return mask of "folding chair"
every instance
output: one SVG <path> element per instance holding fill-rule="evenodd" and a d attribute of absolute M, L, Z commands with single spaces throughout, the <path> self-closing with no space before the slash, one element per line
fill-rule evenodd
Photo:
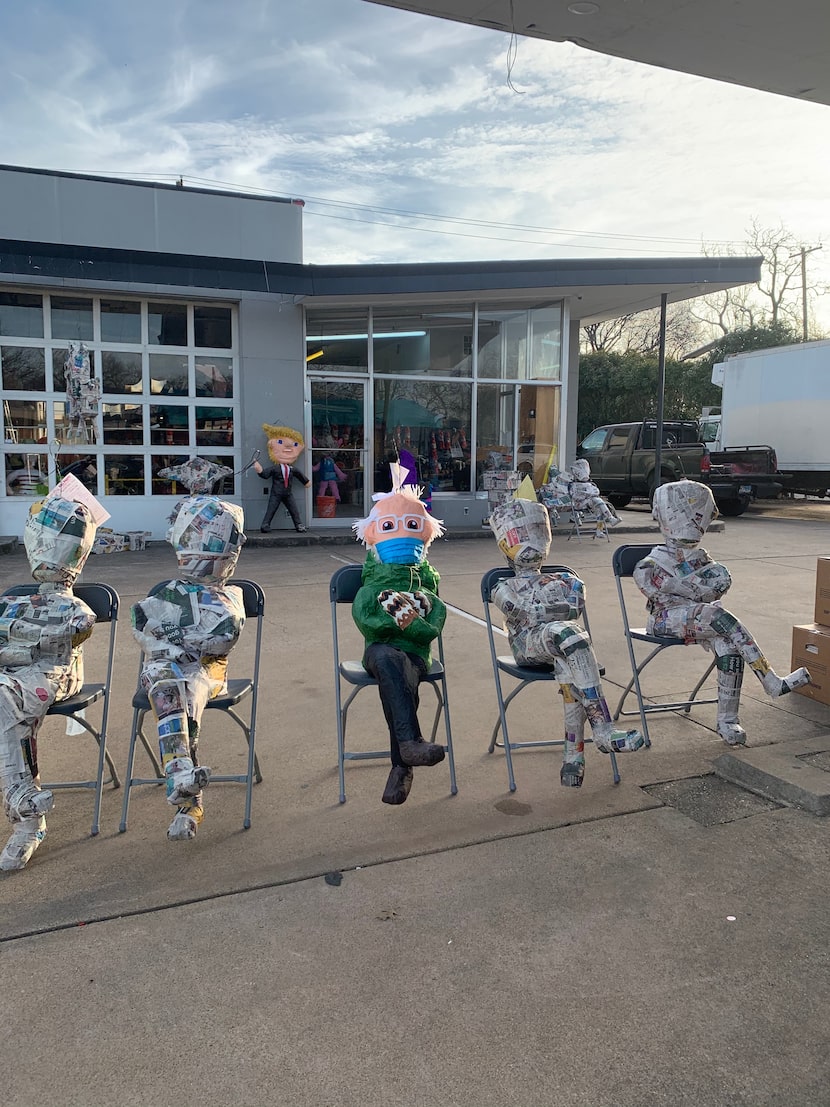
<path fill-rule="evenodd" d="M 632 577 L 636 565 L 649 554 L 653 545 L 622 545 L 613 552 L 612 561 L 621 611 L 624 631 L 629 653 L 632 675 L 620 698 L 614 716 L 615 721 L 621 717 L 639 716 L 644 737 L 647 745 L 651 745 L 646 715 L 683 710 L 688 715 L 692 706 L 696 704 L 712 704 L 717 702 L 717 698 L 698 699 L 698 694 L 717 663 L 713 658 L 687 700 L 644 703 L 641 681 L 641 674 L 648 664 L 663 651 L 674 646 L 698 646 L 698 643 L 688 643 L 682 638 L 658 636 L 650 633 L 643 627 L 631 627 L 627 610 L 623 581 Z M 633 642 L 644 642 L 655 647 L 638 665 Z M 626 700 L 632 690 L 637 697 L 638 710 L 627 711 L 623 709 Z"/>
<path fill-rule="evenodd" d="M 351 605 L 361 585 L 362 564 L 348 564 L 335 571 L 330 581 L 329 589 L 332 619 L 335 693 L 337 721 L 338 761 L 340 803 L 345 803 L 345 761 L 351 761 L 389 758 L 389 749 L 378 751 L 347 751 L 345 745 L 348 709 L 362 688 L 377 687 L 377 680 L 364 669 L 361 661 L 341 661 L 338 625 L 338 605 L 345 604 Z M 438 635 L 438 659 L 433 658 L 431 668 L 422 682 L 430 685 L 435 691 L 437 703 L 430 741 L 435 742 L 440 719 L 443 711 L 446 737 L 445 749 L 449 766 L 451 795 L 457 794 L 457 787 L 445 669 L 442 636 Z M 352 687 L 347 699 L 343 701 L 343 682 Z"/>
<path fill-rule="evenodd" d="M 244 733 L 248 748 L 247 770 L 245 774 L 211 774 L 210 783 L 245 783 L 246 793 L 243 829 L 249 829 L 251 825 L 252 791 L 254 781 L 260 784 L 262 777 L 255 749 L 262 630 L 264 618 L 265 595 L 260 586 L 253 581 L 233 578 L 226 583 L 242 590 L 246 619 L 256 619 L 257 624 L 252 677 L 229 679 L 227 692 L 207 701 L 206 710 L 222 712 L 236 723 Z M 131 791 L 134 786 L 163 784 L 165 779 L 158 755 L 143 731 L 146 714 L 152 714 L 149 700 L 139 683 L 132 699 L 133 719 L 129 748 L 122 814 L 119 831 L 126 832 Z M 134 763 L 137 740 L 141 743 L 151 762 L 155 774 L 151 777 L 134 776 Z M 250 696 L 250 711 L 248 723 L 235 712 L 234 708 Z M 166 585 L 167 581 L 157 584 L 151 591 L 151 595 Z M 143 653 L 139 661 L 139 675 L 143 661 Z M 230 664 L 234 665 L 232 653 Z"/>
<path fill-rule="evenodd" d="M 564 746 L 564 740 L 550 739 L 516 742 L 510 740 L 507 724 L 507 707 L 526 687 L 541 681 L 557 681 L 553 666 L 527 666 L 519 664 L 512 655 L 498 655 L 496 650 L 495 633 L 503 633 L 500 628 L 494 627 L 491 615 L 492 592 L 499 582 L 514 575 L 513 568 L 505 566 L 492 569 L 485 573 L 481 581 L 481 591 L 499 709 L 499 714 L 493 730 L 487 752 L 491 754 L 497 746 L 504 748 L 510 792 L 516 791 L 512 752 L 519 749 Z M 502 673 L 520 682 L 505 699 L 501 682 Z M 566 565 L 544 565 L 540 571 L 544 574 L 568 572 L 578 575 Z M 615 752 L 610 754 L 614 784 L 620 781 Z M 586 610 L 582 616 L 586 632 L 590 635 L 590 626 Z M 503 742 L 498 741 L 499 729 L 503 736 Z M 600 666 L 600 675 L 604 675 L 604 668 Z"/>
<path fill-rule="evenodd" d="M 41 786 L 51 791 L 63 789 L 94 789 L 95 793 L 91 837 L 99 833 L 100 815 L 103 787 L 111 783 L 114 789 L 120 788 L 120 780 L 107 748 L 107 728 L 119 605 L 119 594 L 108 585 L 99 583 L 76 583 L 73 587 L 74 595 L 88 605 L 96 615 L 96 624 L 109 623 L 110 627 L 104 681 L 100 683 L 85 682 L 77 694 L 52 704 L 46 715 L 70 718 L 95 738 L 98 748 L 97 771 L 94 780 L 43 782 Z M 102 714 L 99 729 L 90 723 L 82 713 L 97 701 L 102 701 Z M 37 585 L 16 586 L 6 590 L 7 594 L 30 595 Z M 110 775 L 104 780 L 105 763 Z M 85 656 L 85 668 L 89 663 L 89 651 Z"/>

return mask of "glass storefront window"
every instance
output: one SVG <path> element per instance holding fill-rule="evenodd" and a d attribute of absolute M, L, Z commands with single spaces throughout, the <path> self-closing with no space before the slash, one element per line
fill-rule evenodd
<path fill-rule="evenodd" d="M 7 495 L 33 498 L 48 492 L 48 458 L 46 454 L 28 453 L 10 453 L 5 456 L 5 481 Z"/>
<path fill-rule="evenodd" d="M 101 354 L 102 374 L 102 391 L 108 393 L 128 393 L 142 390 L 142 355 L 137 352 L 116 352 L 103 350 Z"/>
<path fill-rule="evenodd" d="M 226 407 L 197 407 L 195 411 L 196 427 L 196 446 L 203 446 L 207 445 L 232 447 L 234 443 L 233 411 Z"/>
<path fill-rule="evenodd" d="M 187 396 L 189 391 L 188 359 L 185 355 L 167 354 L 149 354 L 150 387 L 151 393 L 161 395 Z"/>
<path fill-rule="evenodd" d="M 67 348 L 55 348 L 52 352 L 53 384 L 53 390 L 57 392 L 65 392 L 66 387 L 65 372 L 64 368 L 68 352 Z M 96 370 L 98 356 L 96 351 L 90 349 L 89 353 L 92 372 L 93 376 L 97 375 Z"/>
<path fill-rule="evenodd" d="M 51 325 L 53 338 L 74 341 L 91 341 L 93 337 L 93 311 L 91 299 L 53 296 L 51 298 Z"/>
<path fill-rule="evenodd" d="M 231 398 L 233 394 L 233 362 L 231 358 L 218 357 L 202 358 L 197 357 L 195 363 L 195 395 L 200 396 L 205 396 L 217 398 Z"/>
<path fill-rule="evenodd" d="M 169 345 L 182 346 L 187 344 L 187 308 L 185 304 L 167 304 L 149 303 L 148 308 L 148 342 L 152 345 Z"/>
<path fill-rule="evenodd" d="M 476 491 L 485 490 L 482 475 L 485 471 L 513 470 L 514 429 L 516 390 L 514 386 L 490 385 L 480 384 L 477 393 Z"/>
<path fill-rule="evenodd" d="M 515 467 L 531 476 L 537 488 L 547 480 L 550 465 L 557 465 L 559 433 L 561 390 L 557 387 L 525 385 L 520 388 L 519 405 L 519 444 L 517 450 Z"/>
<path fill-rule="evenodd" d="M 184 485 L 166 478 L 162 478 L 159 474 L 161 470 L 182 464 L 188 460 L 189 454 L 152 454 L 150 459 L 151 475 L 151 495 L 162 495 L 187 496 L 189 492 Z"/>
<path fill-rule="evenodd" d="M 2 376 L 2 386 L 4 391 L 36 391 L 45 389 L 45 355 L 43 350 L 38 348 L 9 346 L 1 346 L 0 351 L 0 372 Z"/>
<path fill-rule="evenodd" d="M 98 464 L 100 460 L 94 453 L 67 453 L 59 452 L 56 458 L 56 481 L 67 475 L 73 475 L 96 496 L 98 495 Z M 73 450 L 78 448 L 74 445 Z"/>
<path fill-rule="evenodd" d="M 26 443 L 34 443 L 47 440 L 46 412 L 46 405 L 44 401 L 7 399 L 3 403 L 4 440 L 7 444 Z"/>
<path fill-rule="evenodd" d="M 103 459 L 104 469 L 104 495 L 144 495 L 144 460 L 142 456 L 133 455 L 105 454 Z"/>
<path fill-rule="evenodd" d="M 187 446 L 189 442 L 188 419 L 188 410 L 186 406 L 160 405 L 151 405 L 149 409 L 150 427 L 150 440 L 152 445 L 170 445 Z"/>
<path fill-rule="evenodd" d="M 214 306 L 204 306 L 196 305 L 194 309 L 194 346 L 202 348 L 230 349 L 232 344 L 231 312 L 229 308 Z"/>
<path fill-rule="evenodd" d="M 119 404 L 103 403 L 102 408 L 103 442 L 110 445 L 141 445 L 143 441 L 142 417 L 143 409 L 141 405 L 135 404 Z"/>
<path fill-rule="evenodd" d="M 557 304 L 550 307 L 534 309 L 531 313 L 531 332 L 529 378 L 545 380 L 561 380 L 561 319 L 562 315 L 561 304 Z"/>
<path fill-rule="evenodd" d="M 524 378 L 527 341 L 528 313 L 523 310 L 508 309 L 479 311 L 478 344 L 478 378 L 515 380 Z"/>
<path fill-rule="evenodd" d="M 368 314 L 364 312 L 353 315 L 339 316 L 321 316 L 311 313 L 307 315 L 306 361 L 309 368 L 330 372 L 363 374 L 368 373 Z"/>
<path fill-rule="evenodd" d="M 0 292 L 0 335 L 24 338 L 44 338 L 42 296 L 19 293 Z"/>
<path fill-rule="evenodd" d="M 414 458 L 420 483 L 434 491 L 471 491 L 471 459 L 470 436 L 472 385 L 467 383 L 416 381 L 393 379 L 377 379 L 374 384 L 375 438 L 375 489 L 379 491 L 389 487 L 389 462 L 395 460 L 398 452 L 405 450 Z"/>
<path fill-rule="evenodd" d="M 472 343 L 473 315 L 472 308 L 460 307 L 452 310 L 424 309 L 417 314 L 390 313 L 376 310 L 373 316 L 373 364 L 375 373 L 418 374 L 454 377 L 472 377 Z"/>
<path fill-rule="evenodd" d="M 110 300 L 101 299 L 100 307 L 101 342 L 105 342 L 137 344 L 141 342 L 141 303 L 132 301 Z"/>

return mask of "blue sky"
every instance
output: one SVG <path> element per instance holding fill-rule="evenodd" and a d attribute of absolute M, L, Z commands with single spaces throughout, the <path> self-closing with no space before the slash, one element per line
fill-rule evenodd
<path fill-rule="evenodd" d="M 521 39 L 508 83 L 506 35 L 350 0 L 143 0 L 37 0 L 4 6 L 0 19 L 0 160 L 10 164 L 126 176 L 266 191 L 305 199 L 305 253 L 307 262 L 415 261 L 495 258 L 699 255 L 702 242 L 740 245 L 753 217 L 766 227 L 784 223 L 808 247 L 828 239 L 829 108 L 596 55 L 569 45 Z M 815 275 L 830 280 L 830 243 L 809 261 Z"/>

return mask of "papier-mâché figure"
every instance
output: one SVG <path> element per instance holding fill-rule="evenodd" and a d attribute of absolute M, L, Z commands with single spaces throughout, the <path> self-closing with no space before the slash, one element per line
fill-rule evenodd
<path fill-rule="evenodd" d="M 180 575 L 153 590 L 152 594 L 132 607 L 133 632 L 145 655 L 140 678 L 157 722 L 161 762 L 166 779 L 167 802 L 178 809 L 166 834 L 171 841 L 193 839 L 204 816 L 202 789 L 209 783 L 210 769 L 198 763 L 198 743 L 201 719 L 206 702 L 226 691 L 228 656 L 239 638 L 245 620 L 242 590 L 225 584 L 234 571 L 245 538 L 243 508 L 208 493 L 217 479 L 233 471 L 199 458 L 161 472 L 161 476 L 184 483 L 193 494 L 177 504 L 167 538 L 176 553 Z"/>
<path fill-rule="evenodd" d="M 654 548 L 635 568 L 633 578 L 648 601 L 648 632 L 660 636 L 671 636 L 698 643 L 715 652 L 718 690 L 717 732 L 729 746 L 746 744 L 746 733 L 739 721 L 740 692 L 745 662 L 754 671 L 769 696 L 775 698 L 810 682 L 808 670 L 801 668 L 783 678 L 776 674 L 747 629 L 719 602 L 733 582 L 726 566 L 712 560 L 700 544 L 703 535 L 717 513 L 711 489 L 697 482 L 683 480 L 659 486 L 654 495 L 653 514 L 665 539 L 665 544 Z"/>
<path fill-rule="evenodd" d="M 38 784 L 37 734 L 50 705 L 78 693 L 83 685 L 82 644 L 92 633 L 96 617 L 89 607 L 74 595 L 72 587 L 91 552 L 99 519 L 108 515 L 75 478 L 69 476 L 47 497 L 33 504 L 24 530 L 24 543 L 35 584 L 26 595 L 3 594 L 0 598 L 0 780 L 5 814 L 12 824 L 12 834 L 0 856 L 0 870 L 23 869 L 46 835 L 46 815 L 53 807 L 53 795 Z"/>
<path fill-rule="evenodd" d="M 559 682 L 565 709 L 564 757 L 559 779 L 564 786 L 581 786 L 584 775 L 584 725 L 587 717 L 595 747 L 605 753 L 635 751 L 645 744 L 640 731 L 616 731 L 603 693 L 599 670 L 589 636 L 578 621 L 584 609 L 585 593 L 583 582 L 572 573 L 541 574 L 541 568 L 547 558 L 551 542 L 550 524 L 546 508 L 535 500 L 515 496 L 493 507 L 489 522 L 500 547 L 516 574 L 497 583 L 490 598 L 502 613 L 512 652 L 519 665 L 552 666 Z"/>

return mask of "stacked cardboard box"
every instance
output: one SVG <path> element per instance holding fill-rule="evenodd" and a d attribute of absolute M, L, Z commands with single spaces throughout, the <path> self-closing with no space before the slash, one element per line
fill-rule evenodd
<path fill-rule="evenodd" d="M 109 554 L 117 552 L 145 550 L 147 540 L 152 536 L 150 531 L 131 531 L 124 533 L 114 532 L 111 528 L 99 527 L 92 550 L 92 554 Z"/>
<path fill-rule="evenodd" d="M 792 670 L 805 665 L 810 672 L 811 683 L 797 690 L 801 694 L 821 703 L 830 705 L 830 558 L 818 558 L 816 580 L 814 623 L 793 627 L 792 656 Z"/>

